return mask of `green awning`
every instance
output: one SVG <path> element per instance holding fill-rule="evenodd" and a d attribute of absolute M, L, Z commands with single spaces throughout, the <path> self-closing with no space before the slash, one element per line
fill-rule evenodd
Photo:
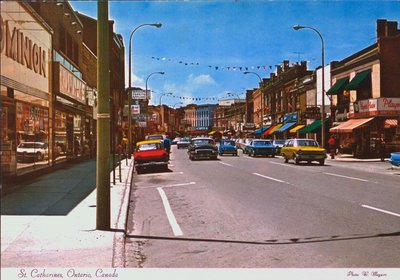
<path fill-rule="evenodd" d="M 300 130 L 299 129 L 299 133 L 315 133 L 321 126 L 321 120 L 317 119 L 319 120 L 316 120 L 312 123 L 304 128 Z"/>
<path fill-rule="evenodd" d="M 355 90 L 359 88 L 359 87 L 366 78 L 370 76 L 371 72 L 371 70 L 367 70 L 362 72 L 361 72 L 357 74 L 356 75 L 345 88 L 347 90 Z"/>
<path fill-rule="evenodd" d="M 327 92 L 328 95 L 334 95 L 340 93 L 344 90 L 344 87 L 348 84 L 349 80 L 349 77 L 345 77 L 338 80 L 336 82 Z"/>

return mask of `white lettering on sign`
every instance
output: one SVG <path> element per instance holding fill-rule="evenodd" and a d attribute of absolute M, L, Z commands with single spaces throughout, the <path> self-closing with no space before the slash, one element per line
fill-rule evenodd
<path fill-rule="evenodd" d="M 69 96 L 84 103 L 85 103 L 85 90 L 86 86 L 84 82 L 79 79 L 69 71 L 59 64 L 59 90 L 60 92 Z"/>

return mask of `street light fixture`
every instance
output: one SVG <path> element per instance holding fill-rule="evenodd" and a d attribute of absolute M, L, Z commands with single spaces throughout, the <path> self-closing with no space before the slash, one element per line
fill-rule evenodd
<path fill-rule="evenodd" d="M 251 74 L 255 75 L 259 78 L 260 84 L 261 100 L 261 128 L 263 128 L 264 124 L 264 98 L 262 88 L 261 90 L 262 79 L 260 75 L 258 73 L 250 71 L 247 71 L 243 73 L 246 74 Z"/>
<path fill-rule="evenodd" d="M 145 23 L 147 24 L 142 24 L 138 26 L 131 32 L 129 40 L 129 71 L 128 78 L 129 76 L 128 93 L 128 140 L 129 158 L 131 157 L 132 151 L 132 127 L 131 120 L 132 116 L 131 109 L 132 102 L 131 89 L 131 77 L 132 73 L 131 66 L 132 45 L 132 38 L 134 33 L 140 28 L 146 26 L 152 26 L 158 28 L 159 28 L 163 25 L 160 23 Z M 147 90 L 146 93 L 147 95 Z"/>
<path fill-rule="evenodd" d="M 179 104 L 183 105 L 183 102 L 178 102 L 173 105 L 173 109 L 175 109 L 175 106 Z"/>
<path fill-rule="evenodd" d="M 322 102 L 321 107 L 322 105 L 321 112 L 321 143 L 322 147 L 325 147 L 325 90 L 324 86 L 325 81 L 324 70 L 324 41 L 322 36 L 320 32 L 316 29 L 312 27 L 306 26 L 297 25 L 293 26 L 294 31 L 295 30 L 306 29 L 310 29 L 317 33 L 321 40 L 321 44 L 322 48 L 321 52 L 322 56 L 321 60 L 322 72 L 322 93 L 321 91 L 322 97 Z"/>
<path fill-rule="evenodd" d="M 149 75 L 148 76 L 146 79 L 145 86 L 145 90 L 146 98 L 147 100 L 148 85 L 148 81 L 151 76 L 156 74 L 163 75 L 166 73 L 164 72 L 154 72 Z M 148 128 L 148 105 L 147 103 L 146 116 L 146 128 Z M 160 102 L 161 104 L 161 100 L 160 98 Z"/>

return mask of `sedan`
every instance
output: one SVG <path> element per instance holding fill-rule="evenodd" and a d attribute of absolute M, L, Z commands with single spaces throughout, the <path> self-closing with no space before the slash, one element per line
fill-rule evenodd
<path fill-rule="evenodd" d="M 277 153 L 277 148 L 274 144 L 273 146 L 272 140 L 267 140 L 260 139 L 256 140 L 252 140 L 249 145 L 246 146 L 246 152 L 249 156 L 253 156 L 254 157 L 259 155 L 266 156 L 270 156 L 274 157 Z"/>
<path fill-rule="evenodd" d="M 177 143 L 176 146 L 177 144 L 177 149 L 183 148 L 187 148 L 188 147 L 190 143 L 190 139 L 188 138 L 180 138 Z"/>
<path fill-rule="evenodd" d="M 237 149 L 235 145 L 235 140 L 233 140 L 223 139 L 223 141 L 222 139 L 218 148 L 218 154 L 220 155 L 229 154 L 237 156 L 238 154 Z"/>
<path fill-rule="evenodd" d="M 312 139 L 290 139 L 281 150 L 281 154 L 283 157 L 286 164 L 290 160 L 294 160 L 295 164 L 299 164 L 301 161 L 305 161 L 309 163 L 313 161 L 318 161 L 320 165 L 324 165 L 325 160 L 327 156 L 325 148 L 320 148 L 318 142 Z"/>
<path fill-rule="evenodd" d="M 168 163 L 169 161 L 167 152 L 164 148 L 160 140 L 147 140 L 145 141 L 141 141 L 136 144 L 136 149 L 133 155 L 135 168 L 138 174 L 145 170 L 145 169 L 149 169 L 157 167 L 161 167 L 165 170 L 168 170 Z"/>
<path fill-rule="evenodd" d="M 43 160 L 48 157 L 48 145 L 47 143 L 39 142 L 21 142 L 17 147 L 17 153 L 18 159 L 19 159 L 23 162 L 28 159 L 32 160 L 39 161 Z"/>
<path fill-rule="evenodd" d="M 197 137 L 192 139 L 189 146 L 188 147 L 188 155 L 190 160 L 201 159 L 212 159 L 217 160 L 218 153 L 218 149 L 216 145 L 214 140 L 212 138 L 202 137 Z"/>

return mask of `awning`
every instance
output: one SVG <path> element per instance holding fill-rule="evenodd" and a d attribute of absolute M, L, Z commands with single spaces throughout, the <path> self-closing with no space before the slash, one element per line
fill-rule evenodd
<path fill-rule="evenodd" d="M 398 122 L 397 119 L 386 119 L 384 124 L 384 128 L 398 127 L 396 126 L 398 126 Z"/>
<path fill-rule="evenodd" d="M 302 133 L 313 133 L 317 132 L 317 131 L 321 126 L 321 120 L 317 119 L 319 120 L 315 120 L 314 122 L 300 130 L 299 132 Z"/>
<path fill-rule="evenodd" d="M 329 132 L 334 133 L 350 133 L 355 129 L 361 127 L 365 125 L 374 118 L 369 118 L 365 119 L 351 119 L 335 127 L 332 127 L 329 131 Z"/>
<path fill-rule="evenodd" d="M 349 77 L 344 77 L 346 78 L 342 78 L 336 81 L 336 83 L 327 91 L 327 95 L 334 95 L 340 93 L 344 90 L 344 87 L 348 84 L 349 80 Z"/>
<path fill-rule="evenodd" d="M 284 132 L 296 124 L 295 122 L 290 122 L 285 124 L 274 132 L 278 133 L 282 133 Z"/>
<path fill-rule="evenodd" d="M 350 82 L 349 84 L 345 86 L 345 89 L 348 90 L 355 90 L 359 88 L 359 87 L 366 78 L 370 76 L 371 72 L 371 70 L 368 70 L 361 72 L 357 74 L 356 75 Z"/>
<path fill-rule="evenodd" d="M 266 131 L 264 133 L 265 137 L 267 135 L 271 135 L 284 124 L 281 123 L 279 124 L 278 124 L 272 127 Z"/>
<path fill-rule="evenodd" d="M 264 126 L 264 127 L 257 129 L 253 132 L 254 135 L 258 135 L 263 133 L 271 126 Z"/>
<path fill-rule="evenodd" d="M 216 133 L 222 134 L 225 132 L 221 131 L 213 131 L 207 134 L 210 135 L 214 135 Z"/>
<path fill-rule="evenodd" d="M 296 133 L 296 132 L 306 126 L 304 125 L 298 125 L 293 128 L 289 130 L 289 133 Z"/>

